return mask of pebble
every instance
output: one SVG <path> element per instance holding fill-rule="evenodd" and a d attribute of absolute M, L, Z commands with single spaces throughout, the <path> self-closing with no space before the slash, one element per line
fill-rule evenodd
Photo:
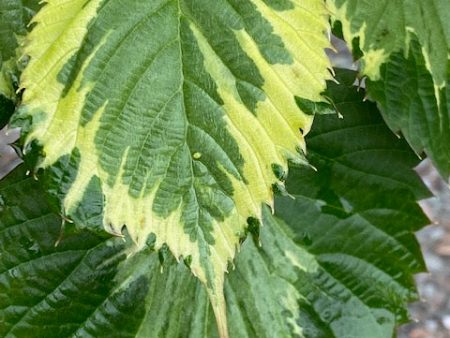
<path fill-rule="evenodd" d="M 450 315 L 445 315 L 442 320 L 443 325 L 446 329 L 450 331 Z"/>

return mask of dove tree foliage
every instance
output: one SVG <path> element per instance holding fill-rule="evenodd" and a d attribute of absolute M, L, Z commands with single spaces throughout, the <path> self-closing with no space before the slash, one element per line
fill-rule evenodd
<path fill-rule="evenodd" d="M 24 162 L 0 182 L 0 336 L 5 337 L 306 337 L 345 337 L 390 338 L 400 324 L 408 321 L 407 304 L 417 298 L 413 275 L 426 269 L 414 233 L 429 222 L 416 202 L 430 195 L 413 168 L 427 155 L 447 181 L 450 175 L 450 3 L 446 0 L 386 0 L 368 3 L 354 0 L 87 0 L 0 0 L 0 124 L 21 128 L 21 138 L 14 145 Z M 325 51 L 331 48 L 331 32 L 344 38 L 359 64 L 359 71 L 333 69 Z"/>

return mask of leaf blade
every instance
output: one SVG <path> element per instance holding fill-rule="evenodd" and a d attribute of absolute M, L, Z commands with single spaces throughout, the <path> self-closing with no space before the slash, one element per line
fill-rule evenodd
<path fill-rule="evenodd" d="M 365 94 L 350 85 L 329 85 L 328 94 L 345 119 L 328 114 L 320 116 L 309 136 L 310 152 L 309 159 L 318 171 L 306 168 L 293 169 L 286 185 L 295 199 L 277 196 L 275 216 L 264 207 L 264 223 L 260 230 L 260 239 L 248 237 L 225 279 L 225 294 L 229 331 L 232 337 L 261 337 L 296 336 L 310 338 L 337 336 L 341 338 L 362 335 L 369 338 L 391 337 L 395 326 L 407 319 L 405 304 L 415 298 L 416 292 L 411 275 L 424 269 L 423 260 L 413 233 L 429 222 L 415 202 L 429 194 L 412 168 L 419 162 L 406 143 L 392 135 L 383 122 L 374 104 L 361 101 Z M 54 302 L 33 309 L 12 332 L 31 337 L 109 336 L 114 337 L 217 337 L 219 333 L 215 325 L 205 286 L 193 277 L 184 262 L 178 262 L 168 251 L 155 252 L 154 237 L 142 251 L 129 255 L 131 242 L 115 238 L 106 238 L 66 225 L 66 232 L 57 248 L 54 244 L 60 235 L 61 218 L 53 213 L 51 226 L 38 218 L 34 223 L 24 223 L 23 209 L 38 203 L 31 217 L 52 213 L 43 196 L 42 183 L 29 178 L 22 184 L 24 168 L 8 180 L 1 183 L 0 192 L 6 207 L 13 203 L 14 215 L 21 217 L 16 227 L 22 229 L 36 229 L 31 233 L 19 230 L 4 238 L 0 231 L 0 267 L 4 267 L 9 252 L 24 251 L 20 244 L 26 238 L 25 248 L 41 258 L 38 271 L 28 270 L 29 275 L 52 276 L 53 264 L 44 264 L 46 256 L 58 254 L 77 261 L 71 265 L 60 258 L 58 265 L 68 270 L 82 258 L 81 271 L 66 275 L 68 284 L 61 283 L 63 272 L 43 296 Z M 28 298 L 34 279 L 24 278 L 20 287 L 13 288 L 1 283 L 0 318 L 9 318 L 8 326 L 18 320 L 4 315 L 5 310 L 34 302 Z M 8 218 L 3 210 L 0 219 L 0 230 Z M 36 251 L 30 240 L 47 249 Z M 14 184 L 18 189 L 6 191 L 3 186 Z M 62 288 L 71 291 L 55 297 Z M 73 248 L 77 248 L 82 255 L 74 256 Z"/>
<path fill-rule="evenodd" d="M 348 44 L 360 48 L 363 53 L 361 60 L 363 74 L 369 76 L 368 91 L 369 97 L 380 102 L 380 108 L 389 124 L 395 133 L 401 132 L 419 155 L 423 152 L 430 157 L 442 176 L 447 180 L 450 176 L 450 149 L 447 141 L 450 129 L 446 93 L 449 87 L 448 83 L 450 46 L 449 4 L 446 0 L 428 1 L 380 1 L 372 3 L 366 3 L 350 0 L 333 0 L 328 2 L 335 19 L 342 22 L 344 37 Z M 405 88 L 409 95 L 404 95 Z M 398 84 L 404 84 L 404 88 Z"/>
<path fill-rule="evenodd" d="M 40 164 L 60 181 L 62 172 L 66 190 L 57 192 L 63 214 L 88 228 L 91 220 L 101 219 L 105 230 L 120 237 L 124 225 L 139 250 L 152 232 L 157 235 L 157 248 L 167 243 L 175 257 L 192 257 L 192 272 L 208 285 L 218 319 L 224 323 L 223 274 L 234 255 L 249 218 L 262 219 L 262 205 L 273 203 L 272 184 L 277 181 L 271 167 L 274 163 L 287 170 L 288 159 L 300 161 L 304 143 L 300 128 L 306 133 L 312 122 L 312 116 L 302 113 L 296 104 L 295 95 L 319 102 L 329 75 L 327 68 L 329 63 L 323 50 L 329 43 L 325 35 L 328 26 L 322 1 L 312 0 L 300 6 L 292 0 L 278 4 L 257 0 L 245 2 L 233 1 L 164 1 L 115 3 L 102 0 L 65 2 L 55 0 L 49 2 L 34 19 L 35 25 L 24 53 L 30 56 L 30 62 L 21 79 L 21 86 L 25 89 L 21 110 L 15 120 L 31 120 L 31 126 L 25 132 L 28 144 L 37 141 L 45 156 Z M 95 211 L 91 208 L 92 196 L 97 196 Z M 312 53 L 309 43 L 318 48 Z"/>

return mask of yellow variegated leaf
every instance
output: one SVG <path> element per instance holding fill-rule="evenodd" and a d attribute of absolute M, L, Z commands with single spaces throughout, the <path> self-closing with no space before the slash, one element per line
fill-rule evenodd
<path fill-rule="evenodd" d="M 23 103 L 16 119 L 25 128 L 26 144 L 38 143 L 44 154 L 38 166 L 48 172 L 50 192 L 58 198 L 65 216 L 80 225 L 93 228 L 101 224 L 109 232 L 121 236 L 124 226 L 139 250 L 155 235 L 157 248 L 167 245 L 175 257 L 182 257 L 189 262 L 192 272 L 207 285 L 222 337 L 227 336 L 223 287 L 224 273 L 250 223 L 254 226 L 261 218 L 264 204 L 273 205 L 272 187 L 287 169 L 287 161 L 303 161 L 304 144 L 303 135 L 309 131 L 313 117 L 299 109 L 297 100 L 322 101 L 321 93 L 330 77 L 324 49 L 329 46 L 327 10 L 322 0 L 215 0 L 133 0 L 119 1 L 97 0 L 50 0 L 34 19 L 35 27 L 28 37 L 25 53 L 31 59 L 22 77 Z"/>
<path fill-rule="evenodd" d="M 350 43 L 355 39 L 359 40 L 354 44 L 359 47 L 364 54 L 362 58 L 365 73 L 373 80 L 378 80 L 380 76 L 380 67 L 389 60 L 392 53 L 409 49 L 410 41 L 416 37 L 421 44 L 423 53 L 427 62 L 427 68 L 432 73 L 436 84 L 441 87 L 446 83 L 447 71 L 447 64 L 450 52 L 450 3 L 446 0 L 385 0 L 372 2 L 353 0 L 327 0 L 327 4 L 334 19 L 341 22 L 345 40 Z"/>
<path fill-rule="evenodd" d="M 450 177 L 450 105 L 448 104 L 450 95 L 450 0 L 392 0 L 370 1 L 346 0 L 326 0 L 334 20 L 341 22 L 343 35 L 348 44 L 352 46 L 356 54 L 362 53 L 361 61 L 363 74 L 369 77 L 367 84 L 369 97 L 377 101 L 388 124 L 397 133 L 401 132 L 418 154 L 425 152 L 446 180 Z"/>

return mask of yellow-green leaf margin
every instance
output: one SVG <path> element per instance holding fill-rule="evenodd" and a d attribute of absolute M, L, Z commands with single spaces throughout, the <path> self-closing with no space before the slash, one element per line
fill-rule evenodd
<path fill-rule="evenodd" d="M 330 66 L 323 50 L 329 46 L 328 12 L 322 0 L 130 0 L 122 1 L 100 0 L 50 0 L 32 21 L 36 26 L 29 35 L 24 53 L 31 58 L 20 82 L 24 90 L 22 107 L 15 119 L 24 129 L 26 145 L 37 144 L 42 148 L 43 157 L 37 165 L 49 174 L 49 191 L 61 201 L 61 213 L 78 225 L 93 228 L 101 223 L 106 231 L 120 236 L 126 230 L 139 250 L 150 243 L 158 248 L 166 245 L 176 257 L 183 258 L 197 277 L 207 285 L 222 337 L 227 337 L 226 314 L 223 292 L 224 274 L 232 260 L 249 223 L 255 228 L 262 216 L 262 206 L 274 204 L 272 187 L 287 171 L 287 161 L 303 161 L 304 136 L 309 130 L 314 117 L 298 109 L 297 99 L 321 102 Z"/>
<path fill-rule="evenodd" d="M 432 161 L 444 179 L 448 180 L 450 176 L 450 107 L 449 103 L 450 91 L 450 0 L 391 0 L 369 1 L 347 0 L 326 0 L 333 21 L 341 22 L 343 37 L 352 48 L 355 56 L 360 56 L 361 73 L 370 79 L 366 82 L 368 97 L 377 102 L 386 121 L 394 132 L 403 135 L 414 150 L 419 154 L 425 153 Z"/>
<path fill-rule="evenodd" d="M 343 34 L 346 41 L 356 47 L 360 48 L 364 54 L 362 60 L 364 73 L 373 80 L 379 80 L 381 65 L 389 61 L 390 56 L 396 52 L 402 51 L 407 54 L 411 40 L 417 39 L 421 46 L 428 69 L 433 76 L 434 81 L 437 87 L 445 86 L 447 79 L 447 66 L 450 54 L 450 3 L 446 0 L 384 0 L 371 2 L 354 0 L 327 0 L 327 4 L 333 19 L 341 22 Z"/>

